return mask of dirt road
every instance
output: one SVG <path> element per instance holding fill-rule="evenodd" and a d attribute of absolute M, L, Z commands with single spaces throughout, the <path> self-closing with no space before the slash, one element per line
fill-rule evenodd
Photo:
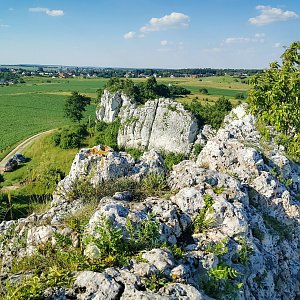
<path fill-rule="evenodd" d="M 21 152 L 33 142 L 39 138 L 50 133 L 54 131 L 56 129 L 51 129 L 53 130 L 50 130 L 36 134 L 37 135 L 32 136 L 24 141 L 15 148 L 1 161 L 0 162 L 0 173 L 2 173 L 5 165 L 7 162 L 14 154 L 19 153 Z"/>

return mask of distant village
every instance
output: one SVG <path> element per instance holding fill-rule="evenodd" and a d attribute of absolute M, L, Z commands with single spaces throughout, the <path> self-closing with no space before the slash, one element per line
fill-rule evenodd
<path fill-rule="evenodd" d="M 78 77 L 85 78 L 109 78 L 113 77 L 126 78 L 148 78 L 151 76 L 158 78 L 174 78 L 178 77 L 189 78 L 199 78 L 204 77 L 229 75 L 243 79 L 254 74 L 262 72 L 262 70 L 250 69 L 252 70 L 244 69 L 213 69 L 209 68 L 197 69 L 132 69 L 110 68 L 77 67 L 39 66 L 17 65 L 19 66 L 0 66 L 0 85 L 11 85 L 25 82 L 23 78 L 30 76 L 37 76 L 51 78 L 74 78 Z"/>

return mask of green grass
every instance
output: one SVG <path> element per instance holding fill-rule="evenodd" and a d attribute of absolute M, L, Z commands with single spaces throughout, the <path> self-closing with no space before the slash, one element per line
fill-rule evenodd
<path fill-rule="evenodd" d="M 0 158 L 4 156 L 15 144 L 36 133 L 50 129 L 60 127 L 71 123 L 64 117 L 63 110 L 65 101 L 72 91 L 78 91 L 91 97 L 96 98 L 96 90 L 104 86 L 104 80 L 72 79 L 48 79 L 36 77 L 37 78 L 25 78 L 26 84 L 22 85 L 6 86 L 0 87 L 0 117 L 1 121 L 0 126 Z M 86 116 L 90 115 L 94 117 L 95 113 L 95 105 L 92 105 L 87 108 Z M 47 79 L 52 82 L 48 84 Z"/>
<path fill-rule="evenodd" d="M 41 184 L 36 180 L 36 176 L 49 168 L 54 167 L 58 168 L 67 175 L 68 174 L 73 160 L 79 149 L 72 149 L 64 150 L 54 146 L 51 141 L 52 134 L 49 134 L 32 143 L 23 153 L 30 160 L 27 163 L 20 165 L 18 169 L 9 173 L 4 173 L 4 183 L 2 183 L 3 188 L 13 185 L 21 185 L 18 189 L 10 192 L 13 204 L 13 218 L 26 217 L 30 212 L 38 210 L 45 206 L 50 199 L 50 195 L 53 190 L 48 191 L 48 194 L 45 194 L 45 190 Z"/>

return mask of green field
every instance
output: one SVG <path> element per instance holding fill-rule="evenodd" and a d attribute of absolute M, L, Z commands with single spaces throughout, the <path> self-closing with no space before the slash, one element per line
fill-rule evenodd
<path fill-rule="evenodd" d="M 97 88 L 103 87 L 104 81 L 100 80 L 66 79 L 51 79 L 51 83 L 47 83 L 47 79 L 37 78 L 26 78 L 26 84 L 21 85 L 5 86 L 0 87 L 0 156 L 13 145 L 22 140 L 36 133 L 49 129 L 60 127 L 64 125 L 71 124 L 69 120 L 64 118 L 63 111 L 64 102 L 72 91 L 78 91 L 94 98 L 95 101 Z M 90 115 L 94 117 L 95 113 L 95 105 L 92 105 L 87 108 L 86 116 Z"/>
<path fill-rule="evenodd" d="M 22 84 L 0 87 L 0 158 L 4 156 L 7 151 L 17 143 L 34 134 L 48 129 L 57 128 L 70 123 L 63 115 L 63 107 L 66 99 L 73 90 L 91 97 L 95 103 L 97 95 L 97 89 L 102 88 L 107 79 L 94 79 L 72 78 L 63 79 L 57 78 L 29 77 L 25 77 L 26 84 Z M 220 77 L 210 77 L 198 79 L 188 78 L 166 78 L 158 79 L 159 83 L 179 85 L 191 90 L 192 94 L 178 99 L 178 101 L 185 102 L 190 102 L 193 98 L 197 97 L 199 101 L 209 102 L 214 101 L 223 95 L 236 103 L 235 94 L 243 92 L 245 95 L 249 85 L 243 83 L 238 79 L 227 76 Z M 95 116 L 95 105 L 92 105 L 87 108 L 86 116 Z M 204 87 L 208 89 L 209 95 L 203 95 L 198 91 Z M 134 79 L 135 82 L 140 82 L 146 79 Z"/>

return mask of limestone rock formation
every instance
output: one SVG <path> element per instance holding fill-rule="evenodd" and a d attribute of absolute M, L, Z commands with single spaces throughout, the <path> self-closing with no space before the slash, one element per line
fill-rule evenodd
<path fill-rule="evenodd" d="M 164 173 L 165 169 L 163 160 L 160 154 L 153 149 L 144 153 L 138 161 L 135 161 L 133 157 L 124 152 L 117 152 L 109 147 L 100 145 L 89 148 L 81 149 L 73 161 L 69 175 L 60 182 L 59 187 L 56 194 L 59 196 L 60 192 L 64 194 L 69 191 L 73 183 L 77 180 L 88 180 L 95 186 L 105 181 L 123 177 L 131 177 L 137 180 L 141 180 L 141 177 L 149 173 Z"/>
<path fill-rule="evenodd" d="M 99 121 L 112 122 L 119 116 L 121 124 L 118 134 L 118 146 L 126 148 L 156 149 L 188 155 L 190 152 L 199 132 L 199 128 L 196 118 L 189 112 L 184 109 L 183 105 L 169 99 L 162 98 L 148 101 L 143 105 L 139 105 L 124 95 L 119 93 L 111 94 L 106 90 L 101 99 L 100 105 L 97 110 L 97 118 Z"/>

